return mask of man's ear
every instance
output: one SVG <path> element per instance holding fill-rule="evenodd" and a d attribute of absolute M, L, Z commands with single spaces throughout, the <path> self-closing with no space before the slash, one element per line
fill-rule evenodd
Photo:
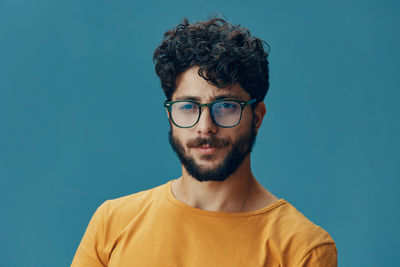
<path fill-rule="evenodd" d="M 257 134 L 259 129 L 260 128 L 264 117 L 266 113 L 266 107 L 264 103 L 265 102 L 259 102 L 255 108 L 254 111 L 254 118 L 256 130 Z"/>

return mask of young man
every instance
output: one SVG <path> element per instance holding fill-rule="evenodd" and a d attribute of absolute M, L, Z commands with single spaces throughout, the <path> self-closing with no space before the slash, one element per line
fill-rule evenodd
<path fill-rule="evenodd" d="M 154 53 L 157 73 L 168 101 L 164 103 L 170 123 L 169 141 L 182 163 L 182 176 L 156 188 L 106 202 L 99 207 L 91 220 L 74 258 L 72 266 L 177 266 L 190 267 L 219 266 L 337 266 L 335 243 L 326 231 L 312 223 L 285 200 L 277 198 L 257 182 L 251 171 L 250 162 L 250 153 L 266 111 L 263 100 L 269 88 L 267 54 L 264 50 L 262 41 L 250 35 L 247 29 L 232 25 L 219 18 L 191 24 L 185 19 L 182 24 L 165 33 L 164 40 Z"/>

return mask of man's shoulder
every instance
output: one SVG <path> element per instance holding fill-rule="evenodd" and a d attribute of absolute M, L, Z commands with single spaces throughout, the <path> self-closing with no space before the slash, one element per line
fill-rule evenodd
<path fill-rule="evenodd" d="M 334 241 L 328 232 L 318 225 L 310 220 L 299 211 L 291 204 L 285 200 L 286 203 L 279 208 L 274 219 L 274 224 L 275 229 L 280 229 L 277 234 L 281 236 L 284 232 L 284 243 L 292 245 L 298 249 L 300 249 L 299 245 L 304 248 L 310 250 L 318 247 L 324 245 L 335 245 Z"/>
<path fill-rule="evenodd" d="M 148 204 L 149 201 L 153 201 L 158 200 L 161 196 L 161 195 L 169 184 L 169 182 L 158 186 L 140 191 L 132 194 L 112 199 L 108 200 L 107 201 L 110 208 L 115 209 L 128 208 Z"/>
<path fill-rule="evenodd" d="M 286 263 L 285 265 L 296 265 L 302 260 L 312 256 L 316 253 L 331 254 L 332 258 L 335 258 L 332 251 L 336 251 L 336 247 L 334 241 L 328 232 L 305 216 L 291 204 L 285 200 L 279 200 L 280 205 L 270 211 L 269 215 L 265 216 L 264 225 L 265 229 L 262 231 L 267 234 L 265 237 L 267 241 L 270 252 L 278 258 L 280 262 Z M 283 253 L 275 252 L 279 251 Z"/>
<path fill-rule="evenodd" d="M 156 187 L 141 191 L 128 195 L 108 200 L 102 203 L 97 210 L 96 213 L 100 213 L 104 219 L 110 223 L 117 221 L 123 224 L 125 220 L 127 222 L 132 219 L 143 211 L 147 209 L 153 205 L 162 201 L 162 196 L 165 191 L 169 185 L 169 183 L 165 183 Z"/>

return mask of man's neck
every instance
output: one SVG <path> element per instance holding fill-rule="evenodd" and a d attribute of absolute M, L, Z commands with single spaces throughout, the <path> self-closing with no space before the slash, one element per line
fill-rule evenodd
<path fill-rule="evenodd" d="M 188 205 L 193 207 L 211 211 L 238 212 L 245 212 L 259 209 L 267 206 L 278 200 L 278 199 L 265 189 L 254 177 L 251 172 L 250 165 L 250 157 L 248 156 L 234 173 L 225 180 L 221 182 L 211 181 L 201 182 L 189 175 L 184 167 L 182 167 L 182 177 L 172 183 L 172 191 L 176 199 L 183 202 Z"/>

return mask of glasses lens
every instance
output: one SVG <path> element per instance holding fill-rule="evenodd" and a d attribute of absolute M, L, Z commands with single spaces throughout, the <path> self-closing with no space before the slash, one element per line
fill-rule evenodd
<path fill-rule="evenodd" d="M 175 124 L 181 127 L 188 127 L 192 126 L 197 122 L 199 115 L 199 108 L 195 103 L 189 102 L 174 102 L 171 107 L 170 114 Z"/>
<path fill-rule="evenodd" d="M 235 125 L 239 122 L 241 114 L 241 105 L 238 103 L 234 101 L 220 101 L 222 102 L 217 102 L 213 104 L 212 109 L 212 114 L 215 121 L 218 125 L 225 127 L 230 127 Z"/>

